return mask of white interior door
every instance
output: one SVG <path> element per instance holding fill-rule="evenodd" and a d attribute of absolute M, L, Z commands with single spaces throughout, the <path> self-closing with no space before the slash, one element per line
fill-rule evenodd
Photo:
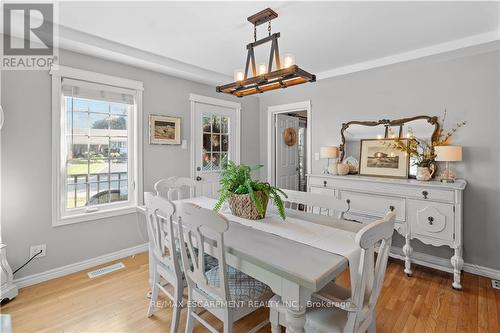
<path fill-rule="evenodd" d="M 192 101 L 193 105 L 194 142 L 194 157 L 192 165 L 194 178 L 200 183 L 197 189 L 197 194 L 215 198 L 218 194 L 219 186 L 219 179 L 225 160 L 231 160 L 238 164 L 239 162 L 239 125 L 239 108 L 210 104 L 197 101 Z"/>
<path fill-rule="evenodd" d="M 299 171 L 298 158 L 298 137 L 295 143 L 290 146 L 285 143 L 284 137 L 284 133 L 287 128 L 293 128 L 298 136 L 299 126 L 299 118 L 282 114 L 276 114 L 276 136 L 275 140 L 276 144 L 276 157 L 275 161 L 276 171 L 276 184 L 279 188 L 293 190 L 298 190 L 298 175 Z"/>

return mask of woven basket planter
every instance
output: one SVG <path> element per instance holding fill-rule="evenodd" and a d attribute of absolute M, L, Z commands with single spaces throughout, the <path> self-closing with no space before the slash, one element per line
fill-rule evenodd
<path fill-rule="evenodd" d="M 268 197 L 263 193 L 259 191 L 254 193 L 261 199 L 264 209 L 264 214 L 260 215 L 258 211 L 249 194 L 233 194 L 229 199 L 229 204 L 231 211 L 233 215 L 247 219 L 256 220 L 265 218 L 265 213 L 267 209 Z"/>

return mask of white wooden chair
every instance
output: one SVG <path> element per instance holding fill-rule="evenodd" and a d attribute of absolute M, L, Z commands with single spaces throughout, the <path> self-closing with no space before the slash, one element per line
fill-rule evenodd
<path fill-rule="evenodd" d="M 257 309 L 252 302 L 264 302 L 270 299 L 272 295 L 270 288 L 266 285 L 231 267 L 226 265 L 224 239 L 224 234 L 228 229 L 228 221 L 221 215 L 211 210 L 202 208 L 189 203 L 180 202 L 176 204 L 178 220 L 179 238 L 183 237 L 181 244 L 181 251 L 183 266 L 188 286 L 190 305 L 197 304 L 204 308 L 222 321 L 224 326 L 223 333 L 233 332 L 233 323 L 243 317 L 251 313 Z M 212 332 L 218 332 L 206 320 L 201 317 L 201 313 L 196 312 L 197 307 L 188 307 L 186 333 L 192 333 L 195 319 Z M 213 249 L 212 255 L 217 258 L 219 265 L 205 272 L 205 261 L 202 259 L 207 248 Z M 255 332 L 269 322 L 267 320 L 250 331 Z"/>
<path fill-rule="evenodd" d="M 375 332 L 376 322 L 375 307 L 383 284 L 393 232 L 395 213 L 391 212 L 382 219 L 367 225 L 356 234 L 355 241 L 361 249 L 361 254 L 358 272 L 359 276 L 355 285 L 352 299 L 343 299 L 336 296 L 340 287 L 332 283 L 317 293 L 312 295 L 313 301 L 323 302 L 328 305 L 324 307 L 311 307 L 306 310 L 306 324 L 305 331 L 313 333 L 354 332 Z M 272 332 L 276 333 L 281 332 L 280 326 L 287 326 L 285 315 L 286 309 L 277 295 L 270 300 L 270 317 Z M 374 248 L 380 242 L 375 268 L 373 270 Z M 349 294 L 347 289 L 345 295 Z"/>
<path fill-rule="evenodd" d="M 173 302 L 173 311 L 171 323 L 171 333 L 177 332 L 180 318 L 180 313 L 182 306 L 182 296 L 184 287 L 183 278 L 180 261 L 180 254 L 177 249 L 175 239 L 174 229 L 172 221 L 172 217 L 175 211 L 175 206 L 165 198 L 146 192 L 144 196 L 146 207 L 146 217 L 149 240 L 150 262 L 150 272 L 152 272 L 152 286 L 150 303 L 147 314 L 148 316 L 152 316 L 156 307 L 159 291 L 165 293 Z M 170 284 L 174 288 L 173 296 L 165 287 L 166 284 Z M 162 278 L 168 283 L 161 283 Z"/>
<path fill-rule="evenodd" d="M 331 216 L 335 216 L 340 219 L 344 219 L 344 214 L 350 210 L 350 200 L 348 199 L 344 201 L 331 196 L 321 194 L 283 189 L 282 191 L 289 197 L 284 199 L 283 199 L 286 208 L 290 209 L 301 210 L 310 213 Z"/>
<path fill-rule="evenodd" d="M 169 200 L 176 200 L 195 197 L 197 184 L 193 179 L 185 177 L 171 177 L 169 178 L 160 180 L 154 184 L 154 188 L 157 194 Z M 188 195 L 185 194 L 188 193 Z"/>

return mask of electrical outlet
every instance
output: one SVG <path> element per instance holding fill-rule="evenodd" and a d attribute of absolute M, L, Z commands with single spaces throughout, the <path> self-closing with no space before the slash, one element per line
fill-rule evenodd
<path fill-rule="evenodd" d="M 491 280 L 492 282 L 492 287 L 495 289 L 499 289 L 500 291 L 500 281 L 498 280 L 491 279 L 493 280 Z"/>
<path fill-rule="evenodd" d="M 38 245 L 32 246 L 30 248 L 30 258 L 41 251 L 43 252 L 36 256 L 36 258 L 44 257 L 46 254 L 46 244 L 40 244 L 42 245 Z"/>
<path fill-rule="evenodd" d="M 321 160 L 320 159 L 320 153 L 315 153 L 314 155 L 314 159 L 317 161 Z"/>

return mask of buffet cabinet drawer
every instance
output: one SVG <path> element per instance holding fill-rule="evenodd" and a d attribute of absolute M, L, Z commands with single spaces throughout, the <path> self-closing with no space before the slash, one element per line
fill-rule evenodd
<path fill-rule="evenodd" d="M 334 180 L 326 178 L 318 177 L 309 177 L 309 185 L 312 187 L 317 187 L 330 188 L 334 187 Z"/>
<path fill-rule="evenodd" d="M 377 218 L 385 217 L 386 213 L 392 210 L 396 213 L 396 221 L 405 221 L 406 214 L 405 199 L 396 197 L 385 196 L 354 192 L 342 190 L 343 191 L 339 191 L 341 200 L 350 200 L 350 212 L 353 214 L 360 214 Z"/>
<path fill-rule="evenodd" d="M 422 188 L 418 189 L 413 187 L 412 189 L 408 189 L 406 194 L 408 197 L 412 197 L 417 199 L 421 199 L 433 201 L 439 201 L 454 202 L 454 192 L 450 190 L 446 190 L 433 188 Z"/>
<path fill-rule="evenodd" d="M 336 195 L 336 190 L 331 188 L 323 187 L 311 186 L 310 188 L 310 192 L 313 193 L 325 195 L 334 196 Z"/>
<path fill-rule="evenodd" d="M 412 235 L 416 234 L 437 239 L 451 242 L 454 238 L 454 206 L 450 204 L 431 202 L 427 202 L 423 200 L 415 200 L 409 199 L 407 202 L 409 215 L 408 218 Z"/>

